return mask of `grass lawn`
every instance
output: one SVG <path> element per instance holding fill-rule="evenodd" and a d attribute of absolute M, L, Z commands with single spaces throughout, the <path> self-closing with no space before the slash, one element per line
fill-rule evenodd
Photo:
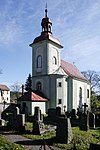
<path fill-rule="evenodd" d="M 57 147 L 64 148 L 68 150 L 69 150 L 75 146 L 77 150 L 86 150 L 90 147 L 90 143 L 95 143 L 93 144 L 100 142 L 100 128 L 97 128 L 93 130 L 94 129 L 90 129 L 88 132 L 79 130 L 79 128 L 77 127 L 73 127 L 72 129 L 73 135 L 73 139 L 71 143 L 69 144 L 65 144 L 57 143 L 56 138 L 56 133 L 54 132 L 49 132 L 42 135 L 36 135 L 28 134 L 24 134 L 24 136 L 35 140 L 41 140 L 42 142 L 43 138 L 44 138 L 47 144 L 49 145 L 49 144 Z"/>
<path fill-rule="evenodd" d="M 22 145 L 15 144 L 8 142 L 5 138 L 0 135 L 0 150 L 25 150 L 24 147 L 20 146 Z"/>
<path fill-rule="evenodd" d="M 40 135 L 33 135 L 31 131 L 32 131 L 32 123 L 28 123 L 27 122 L 28 128 L 30 131 L 31 132 L 27 134 L 23 134 L 19 133 L 21 135 L 34 140 L 38 140 L 42 142 L 43 142 L 43 137 L 45 140 L 46 144 L 51 145 L 69 150 L 74 148 L 74 144 L 77 150 L 88 150 L 90 146 L 90 143 L 95 143 L 93 144 L 100 142 L 100 128 L 97 128 L 93 130 L 94 129 L 90 129 L 88 132 L 79 130 L 79 128 L 77 127 L 72 127 L 73 139 L 71 143 L 69 144 L 62 144 L 57 142 L 56 139 L 56 132 L 50 132 Z M 0 137 L 0 150 L 25 150 L 25 148 L 17 144 L 13 144 L 4 139 L 1 135 Z M 15 133 L 16 135 L 16 132 L 13 131 L 13 135 Z"/>

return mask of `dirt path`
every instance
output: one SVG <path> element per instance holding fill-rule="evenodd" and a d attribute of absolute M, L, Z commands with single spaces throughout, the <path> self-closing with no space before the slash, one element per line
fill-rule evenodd
<path fill-rule="evenodd" d="M 27 150 L 44 150 L 43 145 L 41 149 L 41 145 L 42 145 L 41 141 L 37 140 L 32 140 L 27 138 L 20 135 L 16 135 L 11 134 L 7 135 L 2 135 L 10 142 L 19 144 L 24 145 Z M 53 146 L 50 146 L 50 148 L 46 145 L 45 149 L 48 150 L 64 150 Z"/>

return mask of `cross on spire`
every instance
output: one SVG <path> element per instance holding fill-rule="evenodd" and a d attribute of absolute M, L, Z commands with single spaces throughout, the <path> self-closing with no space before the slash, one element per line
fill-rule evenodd
<path fill-rule="evenodd" d="M 47 19 L 47 15 L 48 11 L 47 8 L 47 4 L 46 2 L 45 11 L 45 16 Z"/>
<path fill-rule="evenodd" d="M 42 28 L 42 34 L 41 32 L 42 36 L 44 34 L 48 34 L 46 33 L 52 34 L 51 27 L 52 27 L 52 23 L 47 14 L 48 12 L 47 8 L 47 4 L 46 2 L 45 11 L 45 16 L 42 20 L 41 24 Z"/>

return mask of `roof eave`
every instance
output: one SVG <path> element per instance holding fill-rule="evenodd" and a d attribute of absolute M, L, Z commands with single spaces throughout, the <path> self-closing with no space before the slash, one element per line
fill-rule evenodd
<path fill-rule="evenodd" d="M 70 77 L 77 80 L 85 82 L 89 84 L 91 83 L 86 79 L 81 78 L 73 76 L 68 76 Z"/>
<path fill-rule="evenodd" d="M 35 37 L 34 41 L 30 44 L 29 45 L 31 48 L 33 45 L 34 44 L 41 42 L 45 40 L 48 40 L 52 42 L 58 46 L 59 48 L 63 48 L 63 46 L 55 41 L 53 41 L 53 40 L 49 38 L 49 36 L 46 37 L 39 40 L 35 40 L 37 39 Z M 39 35 L 39 37 L 40 37 L 40 36 Z M 37 36 L 37 38 L 38 38 L 38 37 Z"/>

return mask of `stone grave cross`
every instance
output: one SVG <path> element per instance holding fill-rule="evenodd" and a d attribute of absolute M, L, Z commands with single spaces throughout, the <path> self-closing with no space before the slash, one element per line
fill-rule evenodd
<path fill-rule="evenodd" d="M 85 102 L 84 105 L 82 105 L 84 108 L 84 113 L 86 113 L 86 109 L 88 106 Z"/>

